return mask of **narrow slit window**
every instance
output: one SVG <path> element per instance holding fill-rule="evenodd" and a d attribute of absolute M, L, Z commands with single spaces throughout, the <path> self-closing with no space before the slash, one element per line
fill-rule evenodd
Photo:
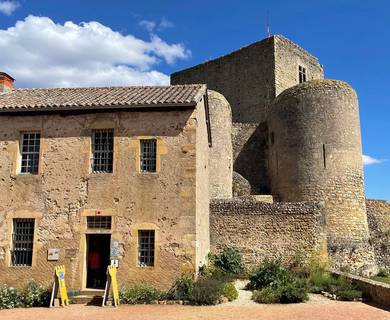
<path fill-rule="evenodd" d="M 112 129 L 101 129 L 97 130 L 93 130 L 92 135 L 92 172 L 97 173 L 112 173 L 113 167 L 113 139 L 114 133 Z"/>
<path fill-rule="evenodd" d="M 146 139 L 140 141 L 140 163 L 141 169 L 140 167 L 141 172 L 156 172 L 156 139 Z"/>
<path fill-rule="evenodd" d="M 323 165 L 325 169 L 326 167 L 326 151 L 325 144 L 322 145 L 323 161 Z"/>
<path fill-rule="evenodd" d="M 32 266 L 33 245 L 34 231 L 34 226 L 35 222 L 34 219 L 14 219 L 13 222 L 12 248 L 11 255 L 11 262 L 12 266 Z"/>
<path fill-rule="evenodd" d="M 40 132 L 25 132 L 27 133 L 22 133 L 21 138 L 20 152 L 21 156 L 21 161 L 20 172 L 23 174 L 38 174 L 39 163 L 40 145 Z"/>
<path fill-rule="evenodd" d="M 307 81 L 307 79 L 306 68 L 305 68 L 301 66 L 299 66 L 299 83 L 303 83 Z"/>
<path fill-rule="evenodd" d="M 147 267 L 154 266 L 155 258 L 155 231 L 153 230 L 139 230 L 138 233 L 138 265 L 141 267 Z"/>

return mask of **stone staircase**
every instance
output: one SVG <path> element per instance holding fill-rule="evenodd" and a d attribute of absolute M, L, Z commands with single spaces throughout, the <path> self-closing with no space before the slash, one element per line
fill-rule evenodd
<path fill-rule="evenodd" d="M 72 303 L 76 304 L 97 305 L 101 305 L 103 300 L 104 290 L 96 289 L 88 289 L 80 291 L 80 295 L 74 296 L 72 300 Z"/>

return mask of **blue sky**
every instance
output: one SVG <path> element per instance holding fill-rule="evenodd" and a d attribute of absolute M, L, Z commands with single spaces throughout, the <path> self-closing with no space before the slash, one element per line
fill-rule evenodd
<path fill-rule="evenodd" d="M 367 197 L 390 200 L 390 160 L 390 129 L 390 94 L 388 77 L 390 73 L 390 2 L 386 0 L 302 0 L 298 1 L 278 0 L 261 1 L 203 0 L 146 0 L 140 1 L 114 0 L 110 2 L 98 0 L 28 0 L 8 1 L 0 0 L 0 69 L 11 73 L 17 80 L 16 85 L 22 87 L 85 85 L 134 84 L 167 84 L 169 73 L 229 52 L 265 37 L 267 10 L 270 16 L 271 33 L 284 35 L 318 57 L 325 68 L 326 77 L 348 81 L 359 94 L 363 142 L 363 153 L 379 161 L 365 166 Z"/>

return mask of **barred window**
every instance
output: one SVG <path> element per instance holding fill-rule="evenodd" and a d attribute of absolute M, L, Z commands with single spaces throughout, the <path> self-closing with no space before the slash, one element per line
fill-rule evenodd
<path fill-rule="evenodd" d="M 97 130 L 93 130 L 92 135 L 92 172 L 97 173 L 111 173 L 113 166 L 113 129 L 101 129 Z"/>
<path fill-rule="evenodd" d="M 20 155 L 21 153 L 21 163 L 20 172 L 26 174 L 38 174 L 39 163 L 40 143 L 40 132 L 25 132 L 27 133 L 22 133 L 21 138 Z"/>
<path fill-rule="evenodd" d="M 11 262 L 13 266 L 31 266 L 32 264 L 33 245 L 34 229 L 34 219 L 13 219 L 13 235 L 12 239 L 13 241 L 12 245 L 11 258 Z"/>
<path fill-rule="evenodd" d="M 87 219 L 87 226 L 88 228 L 99 229 L 111 229 L 111 220 L 112 222 L 111 216 L 88 216 Z"/>
<path fill-rule="evenodd" d="M 140 143 L 140 158 L 141 172 L 156 172 L 156 139 L 148 139 L 146 140 L 141 140 Z"/>
<path fill-rule="evenodd" d="M 302 67 L 303 66 L 299 66 L 299 83 L 303 83 L 307 81 L 306 78 L 307 78 L 306 75 L 306 68 Z"/>
<path fill-rule="evenodd" d="M 138 264 L 140 267 L 153 266 L 154 266 L 155 250 L 154 251 L 155 243 L 155 231 L 153 230 L 139 230 L 138 233 Z"/>

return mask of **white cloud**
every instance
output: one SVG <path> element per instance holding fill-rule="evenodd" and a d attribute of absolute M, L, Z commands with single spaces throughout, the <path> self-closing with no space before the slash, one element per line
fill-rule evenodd
<path fill-rule="evenodd" d="M 47 17 L 28 16 L 22 21 L 18 21 L 14 26 L 4 30 L 0 29 L 0 71 L 6 71 L 16 79 L 18 87 L 57 87 L 146 84 L 160 85 L 169 83 L 169 76 L 156 70 L 157 65 L 163 62 L 173 64 L 179 59 L 187 59 L 191 53 L 181 44 L 169 44 L 153 33 L 148 41 L 137 38 L 130 34 L 124 35 L 94 21 L 78 24 L 68 21 L 63 24 L 57 24 Z"/>
<path fill-rule="evenodd" d="M 159 30 L 163 30 L 165 29 L 174 27 L 174 24 L 170 21 L 164 17 L 161 20 L 161 21 L 158 27 Z"/>
<path fill-rule="evenodd" d="M 156 26 L 156 23 L 153 21 L 145 20 L 143 20 L 139 22 L 139 25 L 142 27 L 150 33 L 152 33 L 154 30 Z"/>
<path fill-rule="evenodd" d="M 363 158 L 363 162 L 365 166 L 369 165 L 382 163 L 388 160 L 384 159 L 376 159 L 368 155 L 364 155 L 362 156 Z"/>
<path fill-rule="evenodd" d="M 174 27 L 174 24 L 170 21 L 164 17 L 163 17 L 159 23 L 155 22 L 156 21 L 145 20 L 141 20 L 139 23 L 140 26 L 150 33 L 154 33 L 156 31 L 154 30 L 160 31 L 165 30 L 165 29 Z"/>
<path fill-rule="evenodd" d="M 0 12 L 6 15 L 11 15 L 20 5 L 18 2 L 12 1 L 0 1 Z"/>

